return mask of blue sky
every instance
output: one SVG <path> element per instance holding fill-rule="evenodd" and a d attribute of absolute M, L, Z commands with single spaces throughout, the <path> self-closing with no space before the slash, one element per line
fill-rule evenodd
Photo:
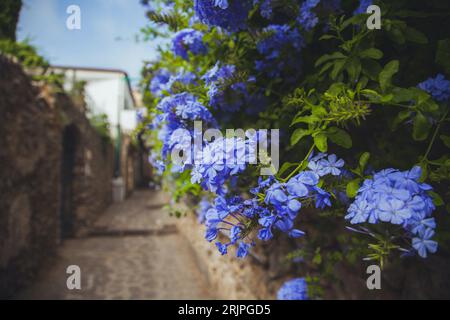
<path fill-rule="evenodd" d="M 151 60 L 156 58 L 156 43 L 143 42 L 137 43 L 134 38 L 139 32 L 140 28 L 146 25 L 145 9 L 138 0 L 25 0 L 21 13 L 17 35 L 19 40 L 30 38 L 32 44 L 38 48 L 39 53 L 49 60 L 52 64 L 91 67 L 122 69 L 128 73 L 134 83 L 138 80 L 143 60 Z M 66 10 L 69 5 L 78 5 L 81 10 L 81 30 L 67 30 L 66 25 L 67 16 Z"/>

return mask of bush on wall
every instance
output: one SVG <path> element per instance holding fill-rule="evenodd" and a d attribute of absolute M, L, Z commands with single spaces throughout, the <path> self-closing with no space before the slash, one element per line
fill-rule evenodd
<path fill-rule="evenodd" d="M 144 97 L 149 113 L 142 121 L 153 152 L 149 160 L 175 189 L 172 194 L 175 203 L 187 195 L 197 199 L 199 220 L 205 224 L 205 238 L 216 246 L 222 255 L 232 251 L 240 258 L 245 258 L 258 242 L 272 240 L 276 234 L 285 234 L 301 244 L 302 249 L 293 254 L 316 262 L 321 259 L 320 246 L 327 248 L 326 237 L 310 237 L 302 229 L 302 213 L 307 207 L 316 209 L 317 228 L 328 234 L 334 229 L 333 249 L 324 256 L 328 263 L 318 272 L 325 275 L 337 259 L 357 263 L 361 257 L 376 262 L 382 267 L 391 259 L 423 259 L 439 251 L 448 252 L 449 221 L 445 214 L 448 210 L 450 167 L 449 148 L 450 54 L 449 4 L 438 1 L 424 1 L 254 0 L 196 0 L 192 1 L 158 1 L 146 4 L 151 24 L 142 31 L 148 39 L 163 39 L 158 61 L 145 65 L 143 72 Z M 200 141 L 206 163 L 196 163 L 196 149 L 191 149 L 194 121 L 202 121 L 204 128 L 280 129 L 280 150 L 281 168 L 267 177 L 259 177 L 261 165 L 233 161 L 241 150 L 251 151 L 257 143 L 271 142 L 271 138 L 258 135 Z M 303 279 L 285 284 L 279 294 L 281 298 L 306 298 Z M 381 30 L 368 30 L 366 8 L 373 3 L 381 8 Z M 182 164 L 175 164 L 172 157 L 177 151 L 192 150 Z"/>

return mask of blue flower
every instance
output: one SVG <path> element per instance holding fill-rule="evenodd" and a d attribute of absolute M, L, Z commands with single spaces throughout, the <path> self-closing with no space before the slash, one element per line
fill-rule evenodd
<path fill-rule="evenodd" d="M 337 156 L 334 154 L 328 155 L 324 153 L 320 153 L 316 156 L 314 156 L 309 159 L 308 166 L 309 169 L 320 177 L 330 174 L 337 176 L 341 175 L 341 171 L 345 163 L 342 159 L 337 159 Z"/>
<path fill-rule="evenodd" d="M 169 71 L 167 69 L 161 68 L 162 69 L 158 69 L 158 70 L 153 77 L 150 83 L 150 89 L 151 93 L 158 97 L 161 97 L 164 90 L 167 90 L 166 84 L 169 82 L 171 75 Z"/>
<path fill-rule="evenodd" d="M 308 300 L 308 288 L 306 280 L 303 278 L 297 278 L 286 282 L 282 285 L 277 294 L 277 300 Z"/>
<path fill-rule="evenodd" d="M 426 230 L 432 230 L 437 226 L 431 215 L 435 207 L 431 198 L 427 192 L 432 189 L 429 185 L 419 182 L 421 175 L 421 168 L 417 166 L 410 170 L 402 172 L 391 168 L 382 170 L 374 174 L 373 179 L 366 179 L 358 191 L 356 198 L 349 208 L 345 219 L 349 220 L 353 224 L 358 224 L 367 222 L 373 224 L 381 222 L 387 222 L 396 225 L 401 225 L 407 233 L 408 237 L 414 237 L 413 245 L 417 251 L 423 241 L 419 241 L 417 235 L 424 235 Z M 421 245 L 419 254 L 423 257 L 425 247 Z M 426 238 L 426 244 L 435 243 L 430 238 Z M 430 236 L 430 232 L 426 232 L 426 236 Z"/>
<path fill-rule="evenodd" d="M 263 228 L 259 230 L 258 234 L 258 238 L 264 241 L 265 241 L 269 240 L 273 238 L 273 236 L 272 232 L 270 228 Z"/>
<path fill-rule="evenodd" d="M 300 64 L 298 58 L 301 50 L 305 44 L 302 36 L 296 28 L 292 28 L 288 25 L 270 25 L 262 30 L 264 36 L 257 44 L 257 51 L 263 56 L 262 60 L 256 60 L 256 70 L 267 73 L 269 77 L 279 77 L 283 71 L 293 71 L 291 70 L 298 71 Z"/>
<path fill-rule="evenodd" d="M 194 0 L 194 10 L 196 15 L 202 23 L 211 26 L 216 26 L 221 27 L 229 31 L 236 31 L 244 29 L 247 27 L 247 21 L 248 15 L 252 6 L 252 1 L 250 0 Z"/>
<path fill-rule="evenodd" d="M 305 232 L 302 231 L 297 229 L 294 229 L 289 232 L 289 236 L 293 238 L 297 238 L 302 236 L 305 235 Z"/>
<path fill-rule="evenodd" d="M 433 98 L 437 101 L 441 102 L 450 100 L 450 81 L 445 79 L 444 74 L 439 74 L 434 78 L 430 78 L 423 82 L 418 85 L 419 88 L 431 94 Z"/>
<path fill-rule="evenodd" d="M 319 4 L 320 0 L 308 0 L 304 1 L 300 8 L 299 16 L 298 16 L 297 20 L 300 25 L 307 31 L 311 30 L 312 29 L 316 26 L 318 22 L 318 18 L 317 15 L 311 10 L 313 9 Z"/>
<path fill-rule="evenodd" d="M 332 174 L 333 176 L 337 176 L 341 174 L 341 170 L 340 170 L 344 165 L 344 161 L 341 159 L 337 159 L 336 155 L 332 154 L 330 155 L 329 155 L 327 159 L 323 159 L 319 161 L 319 163 L 322 167 L 322 171 L 324 175 L 328 174 Z"/>
<path fill-rule="evenodd" d="M 209 228 L 206 230 L 205 239 L 210 242 L 211 242 L 216 239 L 218 234 L 218 230 L 216 228 L 212 227 L 213 228 Z"/>
<path fill-rule="evenodd" d="M 251 246 L 250 244 L 244 242 L 240 242 L 238 246 L 237 253 L 236 251 L 236 256 L 239 258 L 244 258 L 246 257 Z"/>
<path fill-rule="evenodd" d="M 207 52 L 207 48 L 203 42 L 203 33 L 199 31 L 193 29 L 187 28 L 189 29 L 184 29 L 180 31 L 175 34 L 172 40 L 172 49 L 175 55 L 179 56 L 186 60 L 189 60 L 188 51 L 195 55 L 205 54 Z"/>
<path fill-rule="evenodd" d="M 367 201 L 363 200 L 351 204 L 348 210 L 348 215 L 344 218 L 348 219 L 352 219 L 349 221 L 353 224 L 357 224 L 365 222 L 368 220 L 369 216 L 373 211 L 373 209 Z"/>
<path fill-rule="evenodd" d="M 228 245 L 227 244 L 223 244 L 219 242 L 216 242 L 215 244 L 220 253 L 223 255 L 227 254 L 227 249 Z"/>
<path fill-rule="evenodd" d="M 403 201 L 393 198 L 383 198 L 379 203 L 378 207 L 379 209 L 378 214 L 378 218 L 382 221 L 386 222 L 390 222 L 393 224 L 402 224 L 406 220 L 410 218 L 412 214 L 408 208 Z"/>
<path fill-rule="evenodd" d="M 167 93 L 172 93 L 172 88 L 176 83 L 180 83 L 186 85 L 190 84 L 194 84 L 196 80 L 196 75 L 190 72 L 186 72 L 182 69 L 177 72 L 177 74 L 173 75 L 166 69 L 162 68 L 157 71 L 153 77 L 150 84 L 150 90 L 156 97 L 161 98 Z"/>
<path fill-rule="evenodd" d="M 438 247 L 438 243 L 430 239 L 434 236 L 434 231 L 431 229 L 425 229 L 425 231 L 419 233 L 419 236 L 412 239 L 412 244 L 413 248 L 417 250 L 418 254 L 423 258 L 427 258 L 427 252 L 434 253 L 436 252 Z"/>
<path fill-rule="evenodd" d="M 208 91 L 209 103 L 214 109 L 218 109 L 224 111 L 237 111 L 251 98 L 247 90 L 247 85 L 242 82 L 229 83 L 228 79 L 232 79 L 236 72 L 236 67 L 233 65 L 222 65 L 221 67 L 218 61 L 215 66 L 205 73 L 205 74 L 202 78 L 205 82 Z"/>

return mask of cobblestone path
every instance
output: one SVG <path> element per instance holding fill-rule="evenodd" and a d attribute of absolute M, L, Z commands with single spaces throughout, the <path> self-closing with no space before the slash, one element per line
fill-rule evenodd
<path fill-rule="evenodd" d="M 18 299 L 209 299 L 213 298 L 208 291 L 208 283 L 196 263 L 195 256 L 187 240 L 178 232 L 172 219 L 162 209 L 164 198 L 161 193 L 149 191 L 137 191 L 124 203 L 112 205 L 100 218 L 86 237 L 65 240 L 59 248 L 57 256 L 43 267 L 34 285 L 18 294 Z M 78 265 L 81 269 L 81 290 L 68 290 L 66 284 L 67 277 L 66 268 L 70 265 Z"/>

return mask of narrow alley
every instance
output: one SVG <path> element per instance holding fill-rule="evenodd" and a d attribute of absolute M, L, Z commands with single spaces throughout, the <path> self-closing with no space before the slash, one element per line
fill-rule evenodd
<path fill-rule="evenodd" d="M 211 299 L 206 276 L 201 273 L 189 242 L 177 230 L 172 218 L 166 212 L 162 212 L 165 201 L 163 194 L 158 192 L 138 190 L 124 202 L 112 205 L 99 218 L 92 229 L 83 237 L 65 240 L 59 248 L 56 257 L 44 264 L 34 285 L 17 294 L 18 299 Z M 68 276 L 65 269 L 70 265 L 78 265 L 81 270 L 81 290 L 68 290 L 66 283 Z"/>

